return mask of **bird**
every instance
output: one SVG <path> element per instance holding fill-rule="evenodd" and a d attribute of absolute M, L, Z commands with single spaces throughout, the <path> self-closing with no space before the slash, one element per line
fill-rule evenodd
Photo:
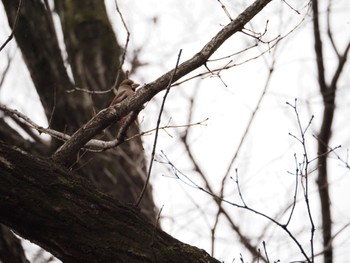
<path fill-rule="evenodd" d="M 140 85 L 129 79 L 124 79 L 126 80 L 123 80 L 117 90 L 116 95 L 111 103 L 110 107 L 111 106 L 120 103 L 127 98 L 134 95 L 135 93 L 136 88 L 140 86 Z"/>
<path fill-rule="evenodd" d="M 116 105 L 120 103 L 127 98 L 134 95 L 135 93 L 136 88 L 140 86 L 140 85 L 129 79 L 126 79 L 121 82 L 116 92 L 116 95 L 112 101 L 110 105 L 111 106 Z M 116 124 L 117 136 L 118 140 L 123 140 L 126 135 L 126 132 L 133 121 L 134 123 L 136 116 L 137 118 L 137 112 L 135 116 L 135 114 L 131 113 L 130 118 L 128 121 L 128 116 L 125 116 L 120 119 Z"/>

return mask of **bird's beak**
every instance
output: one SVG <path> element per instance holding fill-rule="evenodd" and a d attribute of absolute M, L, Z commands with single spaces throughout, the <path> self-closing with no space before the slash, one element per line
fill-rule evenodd
<path fill-rule="evenodd" d="M 131 87 L 133 90 L 137 90 L 135 89 L 140 86 L 140 84 L 134 83 L 131 85 Z"/>

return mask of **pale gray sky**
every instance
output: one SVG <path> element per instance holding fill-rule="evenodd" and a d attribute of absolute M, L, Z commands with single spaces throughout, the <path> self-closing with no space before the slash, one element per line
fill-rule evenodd
<path fill-rule="evenodd" d="M 275 217 L 293 201 L 294 177 L 287 172 L 295 170 L 294 152 L 301 162 L 303 153 L 301 145 L 287 133 L 298 135 L 295 114 L 286 102 L 294 103 L 294 98 L 298 98 L 298 109 L 303 125 L 307 124 L 312 115 L 316 115 L 306 137 L 310 158 L 316 157 L 316 141 L 311 135 L 316 134 L 321 120 L 322 99 L 318 91 L 313 45 L 311 16 L 307 11 L 308 0 L 301 1 L 289 0 L 289 4 L 301 12 L 299 16 L 282 1 L 274 1 L 245 28 L 263 33 L 268 19 L 269 23 L 263 40 L 268 41 L 280 36 L 287 36 L 279 42 L 276 50 L 262 43 L 242 54 L 222 61 L 208 64 L 211 70 L 232 60 L 236 64 L 252 59 L 248 62 L 220 73 L 222 81 L 217 77 L 197 78 L 172 89 L 167 102 L 162 124 L 178 125 L 187 124 L 189 98 L 196 93 L 193 122 L 209 119 L 204 125 L 197 125 L 191 129 L 190 146 L 213 188 L 218 191 L 223 177 L 240 141 L 246 126 L 266 83 L 270 66 L 275 58 L 274 71 L 265 96 L 241 151 L 232 168 L 238 168 L 242 190 L 247 203 L 254 208 L 271 216 Z M 134 49 L 142 48 L 140 59 L 148 64 L 138 69 L 132 77 L 136 82 L 145 83 L 150 82 L 174 67 L 179 50 L 183 50 L 181 62 L 191 57 L 229 21 L 218 1 L 210 0 L 190 1 L 184 0 L 152 1 L 122 0 L 119 4 L 131 34 L 128 57 Z M 159 207 L 164 206 L 162 225 L 165 231 L 183 241 L 210 251 L 210 231 L 215 219 L 216 207 L 209 196 L 176 180 L 171 178 L 171 172 L 163 163 L 156 163 L 152 178 L 155 199 Z M 26 69 L 17 50 L 11 71 L 0 93 L 0 101 L 25 113 L 38 123 L 45 124 L 38 99 L 35 95 Z M 330 178 L 334 233 L 350 222 L 350 210 L 348 188 L 350 184 L 350 171 L 344 168 L 335 158 L 330 164 Z M 337 109 L 333 132 L 332 146 L 343 145 L 339 153 L 344 159 L 350 144 L 349 139 L 350 126 L 347 119 L 350 112 L 349 75 L 344 74 L 338 92 Z M 202 186 L 203 182 L 195 172 L 178 138 L 183 129 L 162 131 L 157 149 L 157 159 L 161 160 L 159 154 L 162 149 L 176 167 Z M 284 261 L 302 259 L 298 248 L 282 230 L 271 225 L 264 236 L 270 259 Z M 249 263 L 249 255 L 240 244 L 237 237 L 224 220 L 220 219 L 214 257 L 229 263 L 235 258 L 238 263 L 240 252 Z M 345 0 L 334 1 L 334 17 L 332 21 L 336 39 L 340 47 L 349 40 L 349 3 Z M 226 206 L 245 234 L 249 234 L 252 238 L 259 236 L 269 222 L 249 212 Z M 302 244 L 308 250 L 310 229 L 305 212 L 305 205 L 301 199 L 291 225 Z M 212 57 L 220 58 L 237 52 L 256 43 L 255 39 L 240 33 L 232 37 Z M 140 114 L 143 130 L 154 128 L 159 107 L 163 94 L 158 94 Z M 335 253 L 335 262 L 342 262 L 350 256 L 348 252 L 350 229 L 346 228 L 334 241 Z M 310 199 L 316 226 L 320 227 L 318 194 L 314 182 L 317 176 L 315 172 L 310 175 Z M 106 0 L 107 8 L 120 42 L 124 41 L 126 36 L 112 0 Z M 222 1 L 233 18 L 253 1 Z M 235 183 L 232 179 L 226 183 L 226 199 L 239 202 Z M 329 42 L 325 42 L 326 68 L 333 72 L 336 60 L 329 48 Z M 0 70 L 5 65 L 7 52 L 14 54 L 16 49 L 14 40 L 0 55 Z M 5 20 L 1 18 L 1 43 L 10 32 Z M 146 153 L 150 154 L 153 143 L 153 135 L 144 137 Z M 319 252 L 321 234 L 318 228 L 315 237 L 315 253 Z M 325 6 L 321 6 L 323 33 L 325 33 Z M 1 5 L 0 17 L 5 18 Z M 203 67 L 195 73 L 206 71 Z M 263 56 L 254 58 L 266 50 Z M 233 169 L 230 176 L 236 176 Z M 128 70 L 128 62 L 123 70 Z M 344 72 L 350 71 L 348 65 Z M 263 244 L 255 244 L 261 248 Z"/>

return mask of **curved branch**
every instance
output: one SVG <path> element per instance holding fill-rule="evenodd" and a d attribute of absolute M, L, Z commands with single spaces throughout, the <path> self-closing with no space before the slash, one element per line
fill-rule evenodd
<path fill-rule="evenodd" d="M 229 37 L 238 32 L 257 14 L 272 0 L 257 0 L 239 15 L 236 19 L 231 22 L 220 31 L 196 54 L 193 57 L 179 65 L 174 75 L 175 69 L 171 70 L 152 82 L 146 85 L 136 93 L 136 95 L 127 99 L 118 105 L 100 111 L 97 115 L 81 128 L 73 134 L 72 138 L 59 148 L 52 157 L 56 161 L 64 165 L 69 165 L 73 160 L 79 150 L 92 138 L 112 123 L 117 121 L 131 111 L 141 109 L 144 103 L 145 103 L 152 99 L 156 94 L 163 90 L 168 86 L 169 82 L 173 83 L 182 77 L 206 63 L 209 58 Z"/>
<path fill-rule="evenodd" d="M 0 48 L 0 53 L 6 45 L 13 39 L 14 33 L 18 19 L 19 14 L 22 4 L 22 0 L 20 0 L 18 4 L 18 7 L 15 15 L 13 24 L 10 35 L 8 37 L 6 41 L 2 44 Z"/>

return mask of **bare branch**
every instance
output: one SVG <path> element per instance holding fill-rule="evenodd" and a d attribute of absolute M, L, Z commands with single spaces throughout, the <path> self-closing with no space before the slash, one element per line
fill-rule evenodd
<path fill-rule="evenodd" d="M 1 88 L 4 82 L 9 71 L 10 67 L 13 57 L 11 57 L 8 53 L 7 55 L 7 62 L 5 67 L 2 73 L 1 72 L 0 81 L 0 88 Z"/>
<path fill-rule="evenodd" d="M 210 195 L 213 199 L 213 201 L 217 204 L 218 208 L 218 213 L 217 211 L 216 217 L 218 218 L 221 213 L 226 219 L 235 233 L 236 233 L 240 241 L 251 254 L 254 257 L 259 259 L 260 255 L 251 241 L 248 236 L 246 236 L 240 228 L 238 224 L 235 223 L 227 210 L 222 204 L 223 203 L 222 199 L 218 198 L 217 199 L 217 195 Z M 186 153 L 187 153 L 193 165 L 195 170 L 200 176 L 204 182 L 205 185 L 204 188 L 211 193 L 214 193 L 212 188 L 204 172 L 199 165 L 192 153 L 192 151 L 188 144 L 187 137 L 188 139 L 188 131 L 187 129 L 185 135 L 181 138 L 184 145 L 186 149 Z M 169 160 L 164 153 L 164 157 L 166 161 L 167 165 Z M 263 262 L 267 262 L 263 256 L 261 259 Z M 211 231 L 215 231 L 215 224 L 214 226 Z M 189 184 L 183 181 L 186 185 L 190 185 Z M 171 167 L 173 165 L 170 163 Z M 176 175 L 176 168 L 175 173 Z"/>
<path fill-rule="evenodd" d="M 159 128 L 163 111 L 164 109 L 166 99 L 170 91 L 171 83 L 172 85 L 174 75 L 175 75 L 178 68 L 178 67 L 182 52 L 182 49 L 180 49 L 176 63 L 173 75 L 169 82 L 168 86 L 164 95 L 160 109 L 157 121 L 156 129 L 155 134 L 153 147 L 151 155 L 150 163 L 149 168 L 147 175 L 147 177 L 142 190 L 136 202 L 135 201 L 135 206 L 138 207 L 143 197 L 150 179 L 153 164 L 154 160 L 155 152 L 158 139 Z"/>
<path fill-rule="evenodd" d="M 67 135 L 62 133 L 48 128 L 44 128 L 40 126 L 33 121 L 28 117 L 17 110 L 8 108 L 7 106 L 3 105 L 0 104 L 0 109 L 17 122 L 21 121 L 18 119 L 20 119 L 24 120 L 27 124 L 27 126 L 36 130 L 40 133 L 43 133 L 48 134 L 53 137 L 62 140 L 67 140 L 71 137 Z"/>
<path fill-rule="evenodd" d="M 219 0 L 217 0 L 221 5 L 221 7 L 225 13 L 226 15 L 230 20 L 231 22 L 233 20 L 228 11 L 225 5 Z"/>
<path fill-rule="evenodd" d="M 331 9 L 332 1 L 330 0 L 327 7 L 327 31 L 328 37 L 330 41 L 334 51 L 339 59 L 340 55 L 340 54 L 334 40 L 332 31 L 331 26 Z"/>
<path fill-rule="evenodd" d="M 182 172 L 178 169 L 176 167 L 162 151 L 163 157 L 165 160 L 165 164 L 170 165 L 174 174 L 175 178 L 179 180 L 189 186 L 196 189 L 201 191 L 211 196 L 216 199 L 221 200 L 221 202 L 225 203 L 237 208 L 244 209 L 251 212 L 256 214 L 264 218 L 273 223 L 284 231 L 293 241 L 300 250 L 302 254 L 305 258 L 306 262 L 310 263 L 313 262 L 306 253 L 305 249 L 303 247 L 297 239 L 293 234 L 287 227 L 286 225 L 279 222 L 277 220 L 270 216 L 251 207 L 244 204 L 242 205 L 228 200 L 222 197 L 215 194 L 199 185 L 193 180 L 188 176 Z"/>
<path fill-rule="evenodd" d="M 244 207 L 249 207 L 246 204 L 246 202 L 244 200 L 240 186 L 239 181 L 238 173 L 238 169 L 235 169 L 236 177 L 237 178 L 233 180 L 235 181 L 238 192 L 240 199 L 242 202 Z M 232 176 L 231 179 L 233 179 Z"/>
<path fill-rule="evenodd" d="M 229 213 L 222 204 L 222 199 L 215 197 L 217 196 L 210 195 L 213 197 L 213 201 L 217 204 L 218 210 L 216 214 L 215 221 L 214 225 L 211 230 L 212 238 L 212 251 L 214 251 L 214 237 L 218 220 L 220 215 L 223 215 L 227 220 L 233 230 L 239 237 L 240 241 L 251 254 L 254 258 L 258 258 L 261 256 L 252 243 L 248 236 L 243 233 L 239 227 L 233 220 Z M 196 160 L 188 143 L 189 129 L 186 129 L 184 134 L 181 138 L 182 143 L 183 143 L 187 153 L 193 165 L 195 170 L 200 176 L 204 182 L 205 186 L 203 187 L 213 194 L 213 190 L 207 178 L 207 176 L 201 168 Z M 192 123 L 192 109 L 194 102 L 192 98 L 190 105 L 189 115 L 188 119 L 188 123 Z M 264 262 L 268 261 L 263 257 L 260 258 Z"/>
<path fill-rule="evenodd" d="M 272 64 L 269 69 L 269 74 L 265 83 L 265 85 L 262 93 L 261 94 L 254 110 L 252 113 L 245 130 L 239 144 L 237 149 L 234 154 L 229 164 L 225 174 L 221 182 L 221 196 L 225 195 L 224 194 L 225 184 L 226 179 L 230 176 L 231 170 L 236 159 L 237 158 L 249 132 L 251 126 L 255 118 L 256 114 L 260 108 L 260 106 L 269 86 L 270 81 L 272 77 L 273 72 L 275 63 L 275 59 L 273 59 Z"/>
<path fill-rule="evenodd" d="M 0 53 L 4 47 L 13 39 L 14 33 L 16 27 L 19 14 L 22 4 L 22 0 L 20 0 L 18 6 L 14 21 L 14 23 L 11 30 L 11 33 L 5 42 L 1 45 L 0 49 Z"/>
<path fill-rule="evenodd" d="M 17 110 L 8 108 L 7 106 L 0 104 L 0 110 L 1 110 L 10 117 L 35 140 L 41 143 L 45 143 L 36 135 L 29 129 L 34 129 L 41 133 L 49 135 L 52 137 L 62 141 L 67 141 L 72 137 L 69 135 L 49 128 L 45 128 L 37 124 L 28 117 L 22 113 Z M 118 146 L 124 142 L 129 141 L 137 137 L 143 136 L 149 134 L 157 129 L 157 128 L 151 129 L 132 136 L 128 138 L 122 138 L 122 136 L 131 124 L 135 118 L 134 114 L 130 113 L 130 116 L 128 116 L 125 124 L 121 127 L 119 136 L 115 139 L 110 141 L 106 141 L 95 139 L 90 140 L 82 149 L 93 152 L 99 152 L 114 148 Z M 205 118 L 207 119 L 188 124 L 180 125 L 167 125 L 160 127 L 158 127 L 158 130 L 163 130 L 186 127 L 190 127 L 198 125 L 206 125 L 205 122 L 209 119 Z M 20 121 L 23 120 L 24 122 Z"/>
<path fill-rule="evenodd" d="M 291 6 L 286 0 L 283 0 L 283 1 L 287 6 L 298 14 L 300 14 L 300 12 L 296 9 Z"/>
<path fill-rule="evenodd" d="M 117 0 L 115 0 L 116 11 L 117 11 L 119 15 L 123 25 L 127 34 L 127 38 L 126 39 L 124 48 L 121 60 L 117 74 L 116 81 L 115 79 L 114 87 L 116 88 L 119 82 L 119 80 L 122 70 L 122 66 L 124 65 L 126 54 L 127 51 L 130 38 L 130 31 L 129 31 L 123 16 L 122 13 L 119 8 Z"/>
<path fill-rule="evenodd" d="M 64 91 L 68 94 L 71 93 L 78 91 L 83 92 L 89 94 L 105 94 L 111 92 L 114 88 L 114 87 L 113 85 L 110 89 L 106 90 L 90 90 L 82 88 L 76 87 L 75 87 L 72 89 Z"/>
<path fill-rule="evenodd" d="M 295 166 L 296 171 L 295 172 L 295 180 L 294 193 L 292 205 L 291 210 L 289 214 L 288 220 L 287 221 L 285 225 L 288 226 L 292 218 L 297 201 L 298 186 L 299 178 L 299 168 L 297 160 L 297 158 L 296 154 L 294 154 Z"/>
<path fill-rule="evenodd" d="M 330 90 L 335 91 L 336 89 L 339 78 L 342 72 L 344 67 L 347 60 L 347 57 L 349 53 L 350 47 L 350 42 L 349 42 L 346 47 L 343 54 L 339 56 L 338 66 L 337 67 L 334 74 L 330 84 Z"/>
<path fill-rule="evenodd" d="M 245 24 L 247 23 L 267 5 L 272 0 L 257 0 L 242 12 L 236 19 L 231 22 L 215 35 L 198 53 L 188 60 L 179 65 L 178 69 L 174 75 L 174 69 L 161 76 L 156 80 L 146 85 L 135 95 L 125 100 L 121 103 L 100 111 L 97 115 L 71 136 L 73 137 L 60 147 L 52 157 L 57 162 L 69 166 L 69 163 L 74 162 L 74 157 L 81 148 L 92 138 L 112 123 L 117 121 L 128 113 L 132 111 L 140 108 L 148 101 L 161 91 L 167 88 L 170 81 L 174 82 L 195 69 L 203 65 L 216 50 L 231 36 L 242 29 Z"/>
<path fill-rule="evenodd" d="M 263 243 L 264 252 L 268 262 L 270 262 L 269 259 L 266 247 L 266 243 L 264 240 Z"/>
<path fill-rule="evenodd" d="M 321 91 L 321 93 L 325 93 L 327 88 L 325 77 L 324 59 L 323 56 L 323 46 L 321 38 L 319 22 L 318 4 L 318 0 L 314 0 L 313 2 L 312 0 L 313 20 L 313 24 L 314 28 L 313 32 L 314 34 L 315 46 L 316 60 L 318 71 L 318 80 Z"/>

